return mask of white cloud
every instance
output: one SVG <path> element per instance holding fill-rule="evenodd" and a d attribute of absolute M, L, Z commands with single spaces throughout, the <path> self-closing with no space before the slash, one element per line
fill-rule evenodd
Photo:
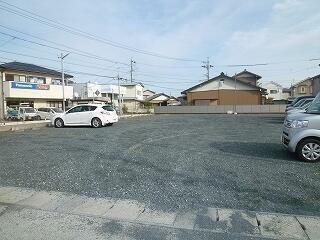
<path fill-rule="evenodd" d="M 282 1 L 275 4 L 274 3 L 273 9 L 277 11 L 285 11 L 292 10 L 302 4 L 302 1 L 300 0 L 282 0 Z"/>

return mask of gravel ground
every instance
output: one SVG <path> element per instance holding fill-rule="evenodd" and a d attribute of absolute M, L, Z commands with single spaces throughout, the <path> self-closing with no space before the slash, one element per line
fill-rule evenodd
<path fill-rule="evenodd" d="M 58 129 L 48 128 L 33 131 L 0 133 L 0 185 L 27 187 L 43 190 L 51 190 L 69 192 L 91 196 L 133 199 L 144 202 L 151 208 L 162 210 L 181 208 L 196 208 L 205 206 L 312 215 L 320 215 L 320 164 L 311 164 L 300 162 L 292 155 L 286 152 L 280 144 L 281 128 L 284 117 L 276 115 L 157 115 L 133 119 L 125 119 L 111 127 L 96 129 L 83 127 Z"/>

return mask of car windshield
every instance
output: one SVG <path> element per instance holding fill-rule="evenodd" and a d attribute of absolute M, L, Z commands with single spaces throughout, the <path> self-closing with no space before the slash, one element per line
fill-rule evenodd
<path fill-rule="evenodd" d="M 52 110 L 56 113 L 63 113 L 63 110 L 59 108 L 53 108 Z"/>
<path fill-rule="evenodd" d="M 33 108 L 24 108 L 25 112 L 28 113 L 35 113 L 35 109 Z"/>
<path fill-rule="evenodd" d="M 302 105 L 302 103 L 303 105 L 306 100 L 307 99 L 300 99 L 300 100 L 296 102 L 293 106 L 294 107 L 298 107 Z"/>
<path fill-rule="evenodd" d="M 300 105 L 299 108 L 304 108 L 314 100 L 312 99 L 307 99 L 307 100 L 303 102 L 304 103 Z"/>
<path fill-rule="evenodd" d="M 288 105 L 293 106 L 297 103 L 297 102 L 301 100 L 302 99 L 297 98 L 295 99 Z"/>
<path fill-rule="evenodd" d="M 307 113 L 316 114 L 320 114 L 320 93 L 318 93 L 318 94 L 314 100 L 312 102 L 310 106 L 307 111 Z"/>

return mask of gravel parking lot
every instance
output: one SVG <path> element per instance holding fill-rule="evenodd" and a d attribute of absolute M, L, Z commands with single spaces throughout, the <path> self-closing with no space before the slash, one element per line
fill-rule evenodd
<path fill-rule="evenodd" d="M 312 215 L 320 215 L 320 164 L 311 164 L 300 162 L 292 155 L 286 152 L 280 144 L 281 128 L 284 116 L 276 115 L 157 115 L 131 119 L 125 119 L 111 127 L 96 129 L 83 127 L 58 129 L 48 128 L 33 131 L 0 133 L 0 186 L 17 186 L 34 188 L 38 190 L 51 190 L 68 192 L 90 196 L 134 199 L 145 203 L 151 208 L 165 210 L 180 208 L 196 208 L 205 206 Z"/>

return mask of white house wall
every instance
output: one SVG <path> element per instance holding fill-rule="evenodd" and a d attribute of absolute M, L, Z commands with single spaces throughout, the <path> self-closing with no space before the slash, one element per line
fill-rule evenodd
<path fill-rule="evenodd" d="M 268 83 L 263 86 L 267 89 L 268 97 L 269 98 L 273 98 L 275 100 L 279 100 L 288 99 L 289 95 L 288 93 L 283 93 L 283 88 L 280 86 L 271 82 Z M 271 93 L 271 90 L 275 90 L 278 92 L 276 93 Z"/>
<path fill-rule="evenodd" d="M 222 79 L 218 79 L 216 80 L 211 82 L 190 91 L 191 92 L 205 91 L 216 90 L 234 90 L 235 88 L 235 81 L 228 79 L 224 79 L 223 83 L 219 81 Z M 254 87 L 252 87 L 239 81 L 237 81 L 236 85 L 237 90 L 256 90 L 256 88 Z"/>
<path fill-rule="evenodd" d="M 163 95 L 157 97 L 153 99 L 151 100 L 153 101 L 164 101 L 168 99 L 169 98 Z"/>
<path fill-rule="evenodd" d="M 142 86 L 138 84 L 136 85 L 130 85 L 126 86 L 124 85 L 126 88 L 126 94 L 124 94 L 124 97 L 127 98 L 134 98 L 138 100 L 143 100 L 143 90 L 144 90 L 143 86 Z"/>

